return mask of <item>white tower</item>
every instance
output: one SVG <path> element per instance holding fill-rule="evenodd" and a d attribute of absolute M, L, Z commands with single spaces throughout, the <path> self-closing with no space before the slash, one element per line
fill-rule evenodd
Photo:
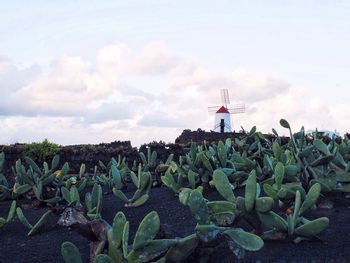
<path fill-rule="evenodd" d="M 245 113 L 245 105 L 243 104 L 238 104 L 231 107 L 230 104 L 228 90 L 226 89 L 222 89 L 221 92 L 222 106 L 213 106 L 208 108 L 209 113 L 215 113 L 215 116 L 214 131 L 223 133 L 224 132 L 230 132 L 232 131 L 231 126 L 231 114 Z"/>

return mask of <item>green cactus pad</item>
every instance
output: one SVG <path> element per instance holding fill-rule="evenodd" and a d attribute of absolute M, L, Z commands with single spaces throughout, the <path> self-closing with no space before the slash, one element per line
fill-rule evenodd
<path fill-rule="evenodd" d="M 146 157 L 144 153 L 142 152 L 140 152 L 139 155 L 143 164 L 146 165 L 147 163 Z"/>
<path fill-rule="evenodd" d="M 147 246 L 141 248 L 137 250 L 132 250 L 127 257 L 128 262 L 133 263 L 140 263 L 149 262 L 154 259 L 158 257 L 164 253 L 171 247 L 176 245 L 178 241 L 174 239 L 161 239 L 159 240 L 153 240 L 148 243 Z"/>
<path fill-rule="evenodd" d="M 283 200 L 286 199 L 290 199 L 294 197 L 295 193 L 286 186 L 284 185 L 283 184 L 279 190 L 278 189 L 277 196 L 278 198 Z"/>
<path fill-rule="evenodd" d="M 133 244 L 133 250 L 136 250 L 141 248 L 145 246 L 151 241 L 154 239 L 158 232 L 160 228 L 160 220 L 158 215 L 156 211 L 152 211 L 144 217 L 144 218 L 141 222 L 135 235 L 135 238 Z"/>
<path fill-rule="evenodd" d="M 272 211 L 271 211 L 267 213 L 258 213 L 258 215 L 262 223 L 267 227 L 274 230 L 281 231 L 287 231 L 288 227 L 287 221 L 285 220 L 280 216 Z"/>
<path fill-rule="evenodd" d="M 256 211 L 264 213 L 270 211 L 272 209 L 274 202 L 274 200 L 270 197 L 260 197 L 255 200 L 255 207 Z"/>
<path fill-rule="evenodd" d="M 223 142 L 221 141 L 220 140 L 217 147 L 217 151 L 218 157 L 222 167 L 226 167 L 227 161 L 227 149 Z"/>
<path fill-rule="evenodd" d="M 117 248 L 116 243 L 116 235 L 114 231 L 113 227 L 109 229 L 108 229 L 107 233 L 108 247 L 108 254 L 114 261 L 119 263 L 121 261 L 117 260 L 119 259 L 121 255 L 121 250 L 120 248 Z M 122 231 L 119 233 L 122 234 Z M 119 250 L 120 254 L 119 252 L 118 254 L 118 250 Z"/>
<path fill-rule="evenodd" d="M 296 165 L 286 165 L 285 168 L 285 173 L 287 177 L 293 177 L 298 175 L 296 174 L 298 174 L 300 170 L 298 166 Z"/>
<path fill-rule="evenodd" d="M 175 193 L 179 192 L 180 187 L 175 181 L 172 174 L 169 172 L 171 171 L 167 171 L 164 176 L 161 176 L 161 180 L 163 184 L 164 184 L 175 192 Z"/>
<path fill-rule="evenodd" d="M 200 239 L 201 240 L 205 242 L 210 242 L 210 241 L 215 239 L 219 234 L 228 229 L 229 228 L 224 227 L 220 227 L 213 224 L 209 224 L 205 225 L 197 225 L 195 229 L 197 235 Z"/>
<path fill-rule="evenodd" d="M 19 207 L 17 207 L 16 210 L 16 215 L 19 220 L 23 225 L 29 229 L 32 229 L 33 226 L 29 223 L 27 219 L 24 215 L 21 208 Z"/>
<path fill-rule="evenodd" d="M 116 164 L 113 163 L 111 167 L 111 171 L 115 187 L 118 189 L 121 189 L 122 185 L 122 182 L 121 175 L 116 165 Z"/>
<path fill-rule="evenodd" d="M 122 239 L 122 235 L 124 227 L 127 221 L 125 216 L 123 212 L 119 211 L 115 216 L 113 220 L 113 223 L 112 228 L 114 233 L 115 241 L 115 245 L 117 248 L 121 247 Z"/>
<path fill-rule="evenodd" d="M 319 139 L 317 139 L 313 141 L 313 145 L 314 145 L 316 149 L 322 153 L 327 156 L 331 155 L 331 154 L 326 144 L 321 140 Z"/>
<path fill-rule="evenodd" d="M 32 186 L 28 184 L 23 184 L 25 185 L 21 185 L 14 188 L 14 193 L 20 195 L 21 195 L 29 191 L 30 189 L 31 191 Z"/>
<path fill-rule="evenodd" d="M 337 173 L 337 181 L 339 182 L 346 183 L 350 183 L 350 174 L 349 172 L 346 172 L 342 173 Z"/>
<path fill-rule="evenodd" d="M 232 212 L 219 212 L 221 213 L 216 213 L 211 215 L 211 219 L 216 225 L 223 226 L 227 226 L 231 225 L 234 221 L 236 217 L 236 214 Z"/>
<path fill-rule="evenodd" d="M 57 167 L 59 163 L 60 159 L 59 155 L 55 155 L 52 160 L 51 163 L 51 171 L 54 171 Z"/>
<path fill-rule="evenodd" d="M 140 176 L 139 174 L 139 187 L 137 188 L 141 189 L 145 189 L 149 184 L 151 180 L 151 174 L 148 172 L 142 172 Z"/>
<path fill-rule="evenodd" d="M 81 255 L 78 249 L 73 243 L 69 242 L 63 242 L 61 246 L 61 253 L 63 257 L 65 263 L 83 263 Z"/>
<path fill-rule="evenodd" d="M 264 185 L 263 183 L 263 189 L 266 195 L 267 195 L 274 199 L 277 197 L 277 191 L 269 184 L 265 183 Z"/>
<path fill-rule="evenodd" d="M 188 199 L 188 204 L 190 208 L 192 213 L 199 224 L 208 224 L 210 223 L 209 212 L 206 202 L 203 197 L 201 193 L 197 190 L 193 190 L 190 195 Z"/>
<path fill-rule="evenodd" d="M 34 235 L 35 234 L 40 231 L 40 230 L 43 226 L 47 222 L 49 218 L 52 213 L 52 211 L 50 210 L 46 212 L 45 212 L 35 225 L 34 225 L 27 235 L 30 236 Z"/>
<path fill-rule="evenodd" d="M 129 222 L 127 221 L 124 226 L 123 230 L 122 241 L 122 245 L 123 255 L 125 259 L 128 255 L 129 254 L 128 249 L 129 233 Z"/>
<path fill-rule="evenodd" d="M 313 185 L 312 185 L 308 192 L 302 205 L 300 209 L 299 214 L 300 215 L 308 209 L 314 206 L 316 203 L 319 197 L 321 190 L 321 185 L 317 183 Z"/>
<path fill-rule="evenodd" d="M 194 250 L 197 247 L 198 243 L 198 238 L 196 234 L 192 234 L 192 235 L 186 237 L 179 240 L 179 242 L 174 246 L 170 248 L 165 257 L 171 262 L 181 262 L 185 260 Z"/>
<path fill-rule="evenodd" d="M 284 177 L 285 172 L 284 165 L 280 162 L 278 162 L 275 167 L 274 174 L 275 172 L 275 181 L 278 188 L 280 188 L 282 184 Z"/>
<path fill-rule="evenodd" d="M 234 202 L 235 202 L 235 197 L 233 193 L 233 187 L 227 177 L 227 176 L 222 170 L 218 169 L 214 171 L 213 175 L 213 179 L 215 187 L 222 197 L 224 197 L 227 201 Z"/>
<path fill-rule="evenodd" d="M 290 129 L 290 126 L 287 120 L 283 119 L 280 119 L 280 125 L 285 128 Z"/>
<path fill-rule="evenodd" d="M 208 157 L 206 156 L 204 152 L 200 153 L 201 160 L 203 164 L 209 172 L 211 172 L 212 174 L 213 170 L 213 169 Z"/>
<path fill-rule="evenodd" d="M 30 167 L 34 170 L 34 172 L 38 173 L 41 177 L 43 174 L 41 170 L 35 162 L 29 157 L 25 157 L 25 160 Z"/>
<path fill-rule="evenodd" d="M 79 192 L 76 186 L 72 186 L 70 190 L 70 205 L 76 205 L 80 204 L 80 197 Z"/>
<path fill-rule="evenodd" d="M 211 201 L 206 203 L 211 213 L 232 212 L 234 212 L 236 209 L 236 204 L 228 201 Z"/>
<path fill-rule="evenodd" d="M 68 162 L 65 162 L 61 170 L 61 174 L 60 177 L 63 178 L 67 174 L 69 170 L 69 166 Z"/>
<path fill-rule="evenodd" d="M 334 158 L 334 156 L 332 155 L 328 155 L 326 156 L 321 156 L 310 164 L 310 166 L 315 167 L 322 165 L 326 165 L 330 163 Z"/>
<path fill-rule="evenodd" d="M 299 191 L 297 191 L 295 196 L 294 209 L 292 219 L 293 229 L 296 226 L 297 220 L 299 213 L 301 205 L 301 195 Z"/>
<path fill-rule="evenodd" d="M 258 236 L 254 234 L 245 231 L 241 229 L 232 229 L 224 231 L 224 234 L 230 239 L 236 243 L 244 249 L 250 251 L 257 251 L 261 249 L 263 247 L 264 243 L 262 239 Z"/>
<path fill-rule="evenodd" d="M 143 194 L 143 190 L 139 189 L 137 189 L 134 194 L 130 201 L 128 202 L 133 202 L 140 198 Z"/>
<path fill-rule="evenodd" d="M 192 190 L 188 188 L 183 188 L 179 194 L 179 201 L 184 205 L 188 205 L 188 200 Z"/>
<path fill-rule="evenodd" d="M 249 213 L 254 207 L 254 206 L 256 195 L 257 188 L 256 183 L 256 174 L 255 170 L 252 170 L 247 180 L 245 190 L 245 208 Z"/>
<path fill-rule="evenodd" d="M 244 198 L 240 196 L 238 196 L 236 200 L 236 206 L 238 211 L 241 212 L 246 212 L 245 203 L 245 198 Z"/>
<path fill-rule="evenodd" d="M 97 207 L 101 201 L 102 197 L 102 188 L 99 184 L 95 183 L 92 189 L 91 200 L 91 206 L 93 207 Z"/>
<path fill-rule="evenodd" d="M 6 223 L 10 223 L 8 222 L 12 221 L 13 218 L 15 214 L 16 210 L 16 201 L 14 201 L 16 200 L 12 201 L 9 211 L 6 221 Z"/>
<path fill-rule="evenodd" d="M 115 188 L 113 188 L 113 192 L 115 196 L 122 200 L 123 202 L 128 203 L 129 201 L 128 199 L 122 191 L 118 190 Z"/>
<path fill-rule="evenodd" d="M 321 232 L 327 227 L 329 223 L 329 219 L 326 217 L 323 217 L 316 219 L 305 224 L 295 229 L 295 234 L 298 235 L 306 237 L 312 237 L 319 234 Z"/>
<path fill-rule="evenodd" d="M 132 202 L 130 206 L 135 207 L 141 206 L 142 205 L 149 199 L 149 195 L 147 194 L 145 194 L 143 195 L 133 202 Z"/>
<path fill-rule="evenodd" d="M 112 263 L 114 262 L 112 258 L 105 254 L 100 254 L 96 256 L 95 261 L 94 263 Z"/>
<path fill-rule="evenodd" d="M 195 178 L 199 175 L 191 170 L 190 169 L 188 173 L 187 177 L 188 175 L 189 186 L 193 189 L 195 189 L 196 185 L 195 180 Z"/>
<path fill-rule="evenodd" d="M 273 166 L 271 158 L 267 155 L 264 155 L 264 161 L 263 159 L 264 163 L 264 166 L 268 168 L 267 169 L 270 171 L 273 171 Z"/>

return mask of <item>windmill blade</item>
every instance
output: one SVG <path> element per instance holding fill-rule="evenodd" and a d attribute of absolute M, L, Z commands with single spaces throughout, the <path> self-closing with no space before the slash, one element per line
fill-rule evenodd
<path fill-rule="evenodd" d="M 228 108 L 229 103 L 230 105 L 228 90 L 226 89 L 221 89 L 221 94 L 222 104 L 226 107 L 224 108 Z"/>
<path fill-rule="evenodd" d="M 245 104 L 238 104 L 234 105 L 233 107 L 231 107 L 228 109 L 231 114 L 233 114 L 244 113 L 245 111 Z"/>
<path fill-rule="evenodd" d="M 208 112 L 211 113 L 216 113 L 214 112 L 218 111 L 218 109 L 222 106 L 210 106 L 212 107 L 208 107 Z"/>

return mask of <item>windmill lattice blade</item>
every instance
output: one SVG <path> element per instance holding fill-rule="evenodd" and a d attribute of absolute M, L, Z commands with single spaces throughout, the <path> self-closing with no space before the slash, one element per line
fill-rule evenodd
<path fill-rule="evenodd" d="M 228 108 L 229 103 L 230 104 L 229 100 L 229 96 L 228 91 L 227 89 L 221 89 L 221 94 L 222 104 L 226 107 L 224 108 Z"/>
<path fill-rule="evenodd" d="M 212 106 L 208 107 L 208 109 L 209 111 L 214 110 L 218 111 L 217 110 L 222 106 Z"/>
<path fill-rule="evenodd" d="M 230 113 L 234 114 L 243 113 L 245 112 L 245 105 L 243 104 L 239 104 L 235 105 L 233 107 L 229 108 Z"/>
<path fill-rule="evenodd" d="M 210 113 L 214 113 L 221 107 L 219 106 L 210 106 L 212 107 L 208 107 L 208 112 Z"/>

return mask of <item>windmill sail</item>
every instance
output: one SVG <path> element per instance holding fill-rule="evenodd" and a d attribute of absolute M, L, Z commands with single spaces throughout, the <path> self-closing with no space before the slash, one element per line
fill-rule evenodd
<path fill-rule="evenodd" d="M 226 89 L 221 89 L 221 97 L 222 103 L 225 108 L 228 108 L 228 105 L 230 105 L 228 90 Z"/>
<path fill-rule="evenodd" d="M 215 116 L 214 131 L 219 132 L 230 132 L 232 131 L 230 114 L 235 114 L 244 113 L 245 111 L 245 105 L 243 104 L 235 104 L 231 106 L 228 91 L 227 89 L 221 89 L 221 97 L 222 105 L 220 106 L 214 106 L 208 107 L 208 112 L 211 113 L 215 113 Z"/>
<path fill-rule="evenodd" d="M 245 111 L 245 104 L 236 104 L 232 107 L 228 108 L 228 111 L 232 114 L 244 113 Z"/>

